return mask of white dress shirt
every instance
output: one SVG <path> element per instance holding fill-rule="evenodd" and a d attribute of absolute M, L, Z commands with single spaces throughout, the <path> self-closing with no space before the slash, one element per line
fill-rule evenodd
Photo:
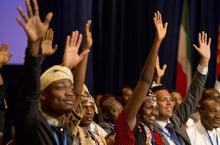
<path fill-rule="evenodd" d="M 212 145 L 209 138 L 205 128 L 204 127 L 201 123 L 201 120 L 199 121 L 193 125 L 191 127 L 187 128 L 187 132 L 190 139 L 192 145 Z M 217 145 L 216 138 L 217 135 L 218 142 L 220 145 L 220 129 L 218 128 L 219 129 L 214 129 L 210 131 L 208 131 L 209 134 L 213 143 L 213 145 Z"/>
<path fill-rule="evenodd" d="M 168 124 L 166 123 L 158 120 L 157 119 L 155 123 L 160 126 L 160 130 L 161 129 L 169 135 L 170 135 L 169 131 L 164 127 Z M 176 145 L 174 141 L 172 140 L 167 136 L 161 132 L 166 139 L 168 141 L 169 145 Z M 171 123 L 169 119 L 168 122 L 169 123 Z"/>

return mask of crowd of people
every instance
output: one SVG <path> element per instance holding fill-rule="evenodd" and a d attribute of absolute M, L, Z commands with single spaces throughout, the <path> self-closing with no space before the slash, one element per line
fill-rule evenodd
<path fill-rule="evenodd" d="M 216 88 L 204 88 L 208 74 L 208 67 L 211 55 L 211 40 L 204 31 L 198 34 L 198 46 L 194 44 L 193 46 L 200 56 L 200 60 L 189 89 L 186 96 L 182 97 L 178 90 L 168 90 L 160 81 L 164 74 L 167 66 L 160 67 L 158 53 L 160 46 L 166 35 L 168 27 L 168 22 L 163 23 L 161 13 L 156 11 L 153 18 L 155 29 L 155 38 L 137 82 L 135 88 L 126 85 L 120 88 L 117 94 L 99 94 L 92 96 L 85 83 L 85 79 L 88 59 L 90 49 L 93 43 L 92 35 L 90 29 L 92 21 L 88 20 L 85 26 L 85 35 L 76 30 L 66 37 L 66 42 L 62 62 L 49 68 L 45 71 L 41 73 L 41 65 L 46 57 L 54 54 L 58 47 L 56 44 L 53 48 L 53 31 L 49 26 L 53 16 L 52 11 L 47 14 L 43 22 L 40 18 L 37 0 L 25 0 L 27 13 L 20 7 L 17 8 L 21 16 L 16 18 L 17 22 L 24 30 L 27 36 L 27 46 L 22 77 L 19 81 L 18 97 L 16 98 L 15 112 L 13 113 L 11 134 L 12 134 L 11 140 L 3 143 L 9 145 L 107 145 L 210 145 L 217 145 L 220 141 L 220 94 Z M 3 77 L 0 72 L 0 107 L 1 111 L 7 110 L 6 89 Z M 8 43 L 2 43 L 0 50 L 0 70 L 10 59 L 12 55 L 8 53 Z M 82 53 L 78 53 L 82 43 Z"/>

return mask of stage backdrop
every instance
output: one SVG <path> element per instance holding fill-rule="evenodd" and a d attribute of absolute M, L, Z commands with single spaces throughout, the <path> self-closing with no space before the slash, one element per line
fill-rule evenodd
<path fill-rule="evenodd" d="M 84 27 L 87 20 L 92 18 L 92 33 L 94 42 L 89 56 L 89 60 L 87 72 L 86 82 L 91 92 L 95 92 L 99 93 L 104 92 L 114 93 L 121 85 L 129 85 L 134 87 L 138 79 L 139 74 L 153 42 L 155 30 L 153 23 L 153 14 L 157 9 L 162 13 L 164 22 L 166 21 L 169 23 L 166 37 L 161 46 L 159 53 L 161 65 L 166 64 L 168 65 L 165 75 L 161 82 L 170 89 L 175 89 L 177 54 L 179 34 L 179 29 L 181 21 L 183 0 L 176 1 L 170 0 L 163 1 L 145 0 L 113 0 L 109 1 L 99 0 L 38 0 L 42 19 L 48 11 L 52 11 L 54 15 L 51 25 L 55 32 L 54 42 L 60 46 L 54 56 L 47 58 L 43 64 L 43 70 L 54 64 L 59 64 L 62 59 L 64 45 L 67 34 L 71 34 L 72 31 L 77 29 L 84 34 Z M 198 44 L 197 39 L 198 32 L 203 30 L 207 32 L 208 36 L 212 37 L 212 58 L 209 67 L 209 76 L 206 87 L 213 87 L 215 80 L 215 68 L 218 30 L 219 12 L 219 0 L 195 0 L 193 1 L 188 1 L 190 36 L 190 42 L 192 58 L 191 64 L 192 68 L 192 72 L 194 72 L 198 63 L 199 58 L 197 53 L 192 46 L 193 43 Z M 15 6 L 20 5 L 25 9 L 23 0 L 17 0 L 10 2 L 12 0 L 2 0 L 0 7 L 0 17 L 2 21 L 0 31 L 0 42 L 5 41 L 9 43 L 10 51 L 14 55 L 10 63 L 12 66 L 23 65 L 24 50 L 26 46 L 26 38 L 22 29 L 17 23 L 15 18 L 18 14 Z M 11 77 L 6 74 L 7 81 L 14 82 Z"/>
<path fill-rule="evenodd" d="M 166 21 L 169 23 L 166 37 L 163 42 L 159 51 L 160 63 L 168 65 L 165 75 L 162 80 L 162 83 L 170 89 L 175 89 L 177 55 L 180 25 L 182 14 L 183 0 L 177 1 L 168 0 L 164 1 L 152 1 L 140 0 L 136 1 L 132 0 L 113 0 L 109 1 L 99 0 L 67 0 L 63 1 L 55 0 L 39 0 L 43 19 L 46 12 L 50 11 L 54 12 L 54 17 L 51 26 L 55 32 L 55 41 L 60 46 L 57 54 L 45 61 L 44 67 L 46 68 L 53 64 L 53 62 L 59 63 L 61 61 L 65 39 L 66 35 L 71 33 L 71 31 L 77 29 L 84 34 L 84 27 L 87 19 L 92 19 L 92 33 L 94 42 L 89 57 L 89 62 L 87 72 L 86 82 L 91 92 L 99 92 L 97 93 L 107 92 L 114 93 L 121 85 L 128 85 L 135 87 L 140 72 L 153 42 L 155 30 L 153 23 L 153 15 L 156 10 L 158 10 L 162 13 L 164 22 Z M 207 0 L 195 0 L 193 1 L 188 1 L 190 36 L 190 48 L 192 56 L 192 72 L 194 72 L 197 66 L 199 58 L 198 53 L 192 48 L 193 43 L 198 44 L 197 39 L 198 33 L 203 30 L 207 32 L 208 36 L 212 37 L 212 43 L 211 47 L 212 53 L 212 58 L 209 67 L 209 77 L 207 81 L 206 87 L 213 87 L 216 78 L 215 73 L 215 68 L 217 44 L 219 13 L 218 9 L 219 4 L 218 0 L 209 1 Z M 60 61 L 56 61 L 58 57 Z"/>

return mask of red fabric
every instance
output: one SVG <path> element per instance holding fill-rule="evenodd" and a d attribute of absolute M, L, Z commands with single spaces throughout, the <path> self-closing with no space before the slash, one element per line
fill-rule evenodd
<path fill-rule="evenodd" d="M 216 76 L 218 77 L 220 74 L 220 22 L 219 20 L 218 33 L 218 41 L 217 52 L 216 65 Z"/>
<path fill-rule="evenodd" d="M 181 64 L 178 62 L 177 61 L 177 65 L 176 80 L 176 89 L 180 91 L 180 92 L 183 97 L 186 95 L 187 85 L 186 78 L 187 80 L 186 75 L 183 71 Z"/>
<path fill-rule="evenodd" d="M 164 136 L 160 133 L 158 133 L 154 131 L 152 132 L 153 134 L 154 141 L 156 145 L 165 145 L 163 143 L 162 136 Z"/>
<path fill-rule="evenodd" d="M 135 145 L 135 136 L 134 138 L 133 133 L 130 129 L 128 123 L 127 117 L 125 111 L 125 109 L 123 109 L 123 110 L 119 115 L 116 120 L 114 126 L 115 134 L 116 132 L 115 139 L 115 145 Z"/>

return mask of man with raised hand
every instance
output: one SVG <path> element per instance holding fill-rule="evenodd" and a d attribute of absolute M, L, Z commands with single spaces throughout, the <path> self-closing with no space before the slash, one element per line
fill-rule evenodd
<path fill-rule="evenodd" d="M 201 33 L 199 33 L 198 39 L 199 43 L 199 47 L 198 48 L 195 44 L 193 45 L 200 55 L 200 59 L 199 64 L 197 68 L 197 70 L 194 75 L 194 77 L 184 101 L 176 108 L 174 112 L 173 113 L 174 103 L 174 99 L 170 94 L 168 90 L 163 86 L 162 85 L 153 87 L 152 91 L 156 94 L 159 114 L 158 118 L 155 123 L 154 128 L 154 135 L 159 134 L 161 134 L 158 137 L 162 134 L 162 138 L 153 138 L 156 140 L 162 140 L 162 142 L 166 145 L 191 145 L 190 140 L 186 132 L 185 127 L 186 122 L 195 109 L 197 104 L 201 98 L 203 89 L 207 78 L 208 70 L 208 66 L 210 58 L 210 52 L 211 38 L 207 39 L 207 35 L 204 31 Z"/>
<path fill-rule="evenodd" d="M 73 137 L 70 129 L 68 125 L 64 123 L 64 117 L 66 113 L 72 110 L 75 96 L 73 91 L 74 89 L 72 72 L 68 67 L 60 65 L 56 65 L 46 70 L 40 77 L 41 69 L 41 60 L 40 49 L 41 41 L 49 26 L 53 14 L 50 12 L 47 14 L 44 22 L 41 21 L 39 15 L 39 10 L 37 0 L 32 0 L 33 4 L 31 6 L 30 0 L 25 1 L 28 14 L 27 16 L 20 6 L 18 10 L 24 20 L 23 23 L 19 16 L 17 19 L 18 23 L 22 26 L 28 38 L 28 44 L 25 57 L 23 75 L 20 88 L 20 92 L 16 107 L 16 111 L 14 119 L 15 133 L 15 144 L 20 145 L 62 145 L 73 145 Z M 79 55 L 78 52 L 82 37 L 80 40 L 67 36 L 67 46 L 73 46 L 74 56 L 73 63 L 75 67 L 83 58 L 85 53 Z M 75 34 L 79 32 L 73 32 L 75 38 L 79 38 Z"/>

